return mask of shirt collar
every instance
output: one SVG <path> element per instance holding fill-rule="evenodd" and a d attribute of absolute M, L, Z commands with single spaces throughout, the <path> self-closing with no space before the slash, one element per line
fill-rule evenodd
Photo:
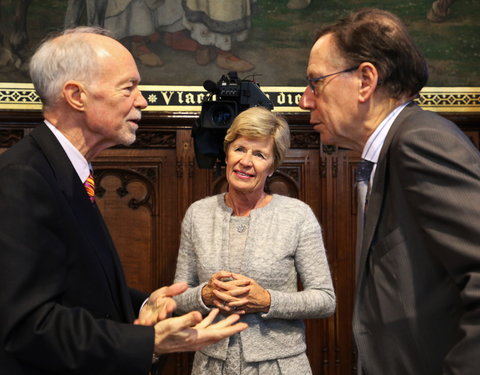
<path fill-rule="evenodd" d="M 379 158 L 380 152 L 384 143 L 386 137 L 394 121 L 399 114 L 410 102 L 409 101 L 402 104 L 395 108 L 380 124 L 371 135 L 367 141 L 363 150 L 362 155 L 362 159 L 368 160 L 372 162 L 377 163 Z"/>
<path fill-rule="evenodd" d="M 73 166 L 81 181 L 85 182 L 91 172 L 91 165 L 80 152 L 56 127 L 47 120 L 44 120 L 45 123 L 52 132 L 59 142 L 64 150 Z"/>

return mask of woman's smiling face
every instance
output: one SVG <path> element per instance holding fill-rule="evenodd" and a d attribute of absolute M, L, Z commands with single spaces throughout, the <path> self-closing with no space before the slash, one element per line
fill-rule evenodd
<path fill-rule="evenodd" d="M 266 179 L 273 171 L 274 154 L 272 137 L 250 138 L 239 136 L 229 145 L 226 156 L 226 176 L 230 190 L 235 190 L 242 193 L 251 193 L 265 190 L 264 189 Z"/>

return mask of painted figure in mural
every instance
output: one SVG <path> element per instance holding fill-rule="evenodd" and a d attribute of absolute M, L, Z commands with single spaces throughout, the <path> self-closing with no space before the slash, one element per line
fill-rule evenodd
<path fill-rule="evenodd" d="M 27 10 L 32 0 L 17 0 L 15 7 L 15 12 L 13 22 L 13 26 L 11 30 L 9 39 L 4 33 L 4 30 L 0 30 L 0 66 L 6 66 L 10 64 L 14 65 L 18 69 L 26 70 L 28 67 L 27 62 L 29 54 L 29 40 L 27 32 L 27 27 L 26 23 L 27 19 Z M 4 20 L 5 16 L 2 13 L 2 1 L 0 1 L 0 19 Z M 9 22 L 4 22 L 5 24 L 9 24 Z"/>
<path fill-rule="evenodd" d="M 433 2 L 432 6 L 428 12 L 427 15 L 427 19 L 431 21 L 432 22 L 444 22 L 447 18 L 449 14 L 451 5 L 457 0 L 437 0 Z"/>
<path fill-rule="evenodd" d="M 255 68 L 254 64 L 234 53 L 233 46 L 236 42 L 246 41 L 251 26 L 252 4 L 257 0 L 102 0 L 98 1 L 88 0 L 69 0 L 65 20 L 65 28 L 79 26 L 82 15 L 86 11 L 86 24 L 101 26 L 111 30 L 118 39 L 129 48 L 134 57 L 143 65 L 151 67 L 159 67 L 164 63 L 158 51 L 153 45 L 161 43 L 175 50 L 194 52 L 196 64 L 206 65 L 214 61 L 218 67 L 229 71 L 246 72 Z M 310 0 L 289 0 L 287 7 L 291 9 L 302 9 L 310 5 Z"/>
<path fill-rule="evenodd" d="M 303 9 L 309 6 L 311 2 L 311 0 L 289 0 L 289 2 L 287 4 L 287 8 L 292 9 Z"/>
<path fill-rule="evenodd" d="M 65 27 L 72 27 L 79 24 L 82 13 L 86 9 L 88 25 L 99 25 L 111 30 L 118 39 L 129 48 L 133 56 L 145 66 L 154 67 L 162 66 L 164 62 L 152 46 L 159 43 L 163 44 L 175 50 L 188 51 L 195 54 L 195 61 L 200 65 L 206 65 L 214 59 L 219 67 L 228 70 L 232 70 L 241 72 L 253 69 L 254 65 L 247 61 L 239 58 L 231 52 L 231 45 L 233 40 L 242 41 L 246 39 L 250 25 L 251 5 L 251 0 L 208 0 L 204 1 L 154 0 L 103 0 L 97 3 L 86 0 L 69 0 L 65 21 Z"/>
<path fill-rule="evenodd" d="M 144 65 L 153 67 L 163 65 L 163 61 L 158 54 L 148 46 L 154 43 L 162 43 L 176 50 L 194 51 L 198 48 L 198 44 L 187 36 L 183 24 L 183 10 L 180 0 L 109 0 L 105 20 L 105 27 L 112 31 L 131 51 L 134 56 Z"/>
<path fill-rule="evenodd" d="M 196 54 L 196 60 L 198 64 L 205 65 L 215 59 L 216 64 L 221 68 L 232 71 L 244 72 L 256 68 L 252 63 L 235 55 L 232 50 L 232 46 L 234 42 L 241 42 L 245 41 L 248 35 L 248 31 L 251 26 L 251 9 L 254 0 L 184 0 L 182 2 L 185 14 L 184 17 L 184 25 L 190 32 L 191 38 L 197 41 L 201 45 Z"/>
<path fill-rule="evenodd" d="M 81 19 L 84 13 L 86 13 L 86 24 L 93 26 L 99 26 L 103 27 L 104 20 L 106 8 L 108 0 L 69 0 L 67 6 L 64 23 L 65 25 L 65 29 L 72 28 L 81 24 Z"/>
<path fill-rule="evenodd" d="M 111 31 L 124 45 L 128 47 L 133 56 L 143 65 L 151 67 L 163 66 L 163 59 L 150 47 L 154 43 L 161 42 L 176 50 L 196 51 L 198 44 L 185 35 L 185 28 L 182 23 L 183 11 L 180 1 L 176 0 L 103 0 L 99 1 L 85 0 L 69 0 L 65 21 L 65 28 L 73 27 L 81 24 L 82 13 L 86 10 L 86 24 L 105 27 Z"/>

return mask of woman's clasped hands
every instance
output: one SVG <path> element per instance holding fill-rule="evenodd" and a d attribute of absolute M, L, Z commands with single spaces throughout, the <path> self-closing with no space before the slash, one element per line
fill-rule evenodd
<path fill-rule="evenodd" d="M 223 313 L 228 314 L 236 313 L 241 315 L 245 314 L 263 312 L 268 312 L 270 307 L 271 300 L 269 292 L 258 284 L 255 280 L 240 274 L 224 271 L 220 271 L 212 275 L 209 281 L 202 289 L 202 299 L 207 306 L 213 306 L 219 308 Z"/>

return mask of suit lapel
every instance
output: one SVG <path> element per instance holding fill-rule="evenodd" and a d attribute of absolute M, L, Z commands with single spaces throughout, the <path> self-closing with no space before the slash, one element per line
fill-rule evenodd
<path fill-rule="evenodd" d="M 127 292 L 122 270 L 112 241 L 97 207 L 92 205 L 85 191 L 84 187 L 70 161 L 56 138 L 45 124 L 41 124 L 30 134 L 37 142 L 46 156 L 55 174 L 59 188 L 63 191 L 65 198 L 78 222 L 78 230 L 82 232 L 89 245 L 85 252 L 97 257 L 103 269 L 111 294 L 119 312 L 130 322 L 132 318 L 131 303 L 128 304 L 129 299 Z"/>
<path fill-rule="evenodd" d="M 365 264 L 367 260 L 377 226 L 381 211 L 385 194 L 386 174 L 389 161 L 388 154 L 392 141 L 398 132 L 406 118 L 422 110 L 415 104 L 410 102 L 397 117 L 393 123 L 386 137 L 380 153 L 369 199 L 368 209 L 365 220 L 364 232 L 359 263 L 357 285 L 360 285 L 365 269 Z"/>

